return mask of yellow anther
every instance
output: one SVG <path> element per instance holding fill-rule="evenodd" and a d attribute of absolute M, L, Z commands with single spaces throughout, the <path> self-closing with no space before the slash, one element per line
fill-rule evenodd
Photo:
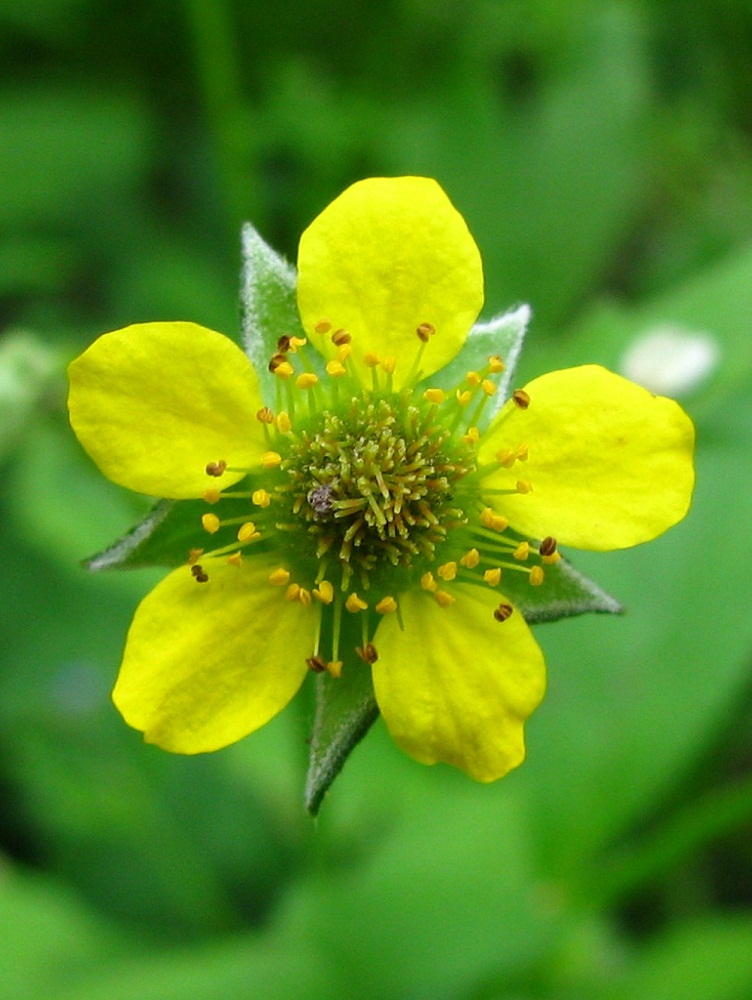
<path fill-rule="evenodd" d="M 511 468 L 511 467 L 517 459 L 517 455 L 513 450 L 506 448 L 508 449 L 502 449 L 496 453 L 496 459 L 499 463 L 501 465 L 506 468 Z"/>
<path fill-rule="evenodd" d="M 501 568 L 497 567 L 484 571 L 483 576 L 485 583 L 492 587 L 496 587 L 501 580 L 502 572 Z"/>
<path fill-rule="evenodd" d="M 256 526 L 253 522 L 250 521 L 243 524 L 239 529 L 237 533 L 237 539 L 242 542 L 248 541 L 258 534 Z"/>
<path fill-rule="evenodd" d="M 397 608 L 397 603 L 393 596 L 386 596 L 375 605 L 375 609 L 378 613 L 383 614 L 393 613 Z"/>
<path fill-rule="evenodd" d="M 262 455 L 261 462 L 262 467 L 266 469 L 270 469 L 279 465 L 282 461 L 282 457 L 279 453 L 272 451 L 268 451 Z"/>
<path fill-rule="evenodd" d="M 292 353 L 296 353 L 298 348 L 306 345 L 308 339 L 304 337 L 291 336 L 289 339 L 289 349 Z"/>
<path fill-rule="evenodd" d="M 346 374 L 346 369 L 340 360 L 333 359 L 327 362 L 326 367 L 327 374 L 333 377 L 339 377 Z"/>
<path fill-rule="evenodd" d="M 322 580 L 317 587 L 313 589 L 313 594 L 321 603 L 326 604 L 332 603 L 334 596 L 334 589 L 332 584 L 326 580 Z"/>
<path fill-rule="evenodd" d="M 293 602 L 298 600 L 301 589 L 298 583 L 290 583 L 286 590 L 285 594 L 285 598 L 289 601 Z"/>
<path fill-rule="evenodd" d="M 429 591 L 434 592 L 438 589 L 438 585 L 435 580 L 433 575 L 431 572 L 427 572 L 422 575 L 420 582 L 423 589 Z"/>
<path fill-rule="evenodd" d="M 429 402 L 437 405 L 442 403 L 446 398 L 446 392 L 440 388 L 428 388 L 423 394 L 423 398 Z"/>
<path fill-rule="evenodd" d="M 456 390 L 456 399 L 460 406 L 465 406 L 471 401 L 472 397 L 472 392 L 469 390 Z"/>
<path fill-rule="evenodd" d="M 276 418 L 277 428 L 282 433 L 287 433 L 291 430 L 292 426 L 290 418 L 287 412 L 281 411 Z"/>
<path fill-rule="evenodd" d="M 240 567 L 242 560 L 242 553 L 238 551 L 230 555 L 227 559 L 227 564 L 236 567 Z"/>
<path fill-rule="evenodd" d="M 530 545 L 528 541 L 524 541 L 519 543 L 513 554 L 513 559 L 520 561 L 524 561 L 528 559 L 530 554 Z"/>
<path fill-rule="evenodd" d="M 437 567 L 437 573 L 443 580 L 448 581 L 456 579 L 458 567 L 455 561 L 450 561 Z"/>
<path fill-rule="evenodd" d="M 542 555 L 541 558 L 542 562 L 549 565 L 552 565 L 556 563 L 562 558 L 561 554 L 558 550 L 548 555 Z"/>
<path fill-rule="evenodd" d="M 201 520 L 204 530 L 211 534 L 215 533 L 219 530 L 220 522 L 218 516 L 212 513 L 207 513 L 201 516 Z"/>
<path fill-rule="evenodd" d="M 509 523 L 505 517 L 494 512 L 490 507 L 486 507 L 482 512 L 480 518 L 483 525 L 495 531 L 500 532 L 505 531 Z"/>
<path fill-rule="evenodd" d="M 480 552 L 475 548 L 471 548 L 466 554 L 461 557 L 460 562 L 461 565 L 470 569 L 476 568 L 478 566 L 480 559 Z"/>
<path fill-rule="evenodd" d="M 505 368 L 502 358 L 498 355 L 491 355 L 488 359 L 489 372 L 496 374 L 502 372 Z"/>
<path fill-rule="evenodd" d="M 319 379 L 315 373 L 311 372 L 303 372 L 296 380 L 296 385 L 298 389 L 305 390 L 311 388 L 318 383 Z"/>
<path fill-rule="evenodd" d="M 544 581 L 544 570 L 539 566 L 535 566 L 531 568 L 529 575 L 529 583 L 533 586 L 540 586 Z"/>
<path fill-rule="evenodd" d="M 213 504 L 219 501 L 221 497 L 221 494 L 219 489 L 215 487 L 210 487 L 202 495 L 202 499 L 209 504 Z"/>
<path fill-rule="evenodd" d="M 521 494 L 527 494 L 531 492 L 533 488 L 531 482 L 527 480 L 522 479 L 517 481 L 516 486 L 517 492 Z"/>
<path fill-rule="evenodd" d="M 287 361 L 283 361 L 277 364 L 273 370 L 274 375 L 284 380 L 288 379 L 293 375 L 294 371 L 292 364 Z"/>
<path fill-rule="evenodd" d="M 363 362 L 366 367 L 370 368 L 374 368 L 380 364 L 380 360 L 379 356 L 371 352 L 366 352 L 363 357 Z"/>
<path fill-rule="evenodd" d="M 368 604 L 361 599 L 355 592 L 351 592 L 345 602 L 346 609 L 352 613 L 354 613 L 368 609 Z"/>
<path fill-rule="evenodd" d="M 434 593 L 434 598 L 440 606 L 445 608 L 450 606 L 455 602 L 455 598 L 451 594 L 446 591 L 440 590 L 436 590 Z"/>
<path fill-rule="evenodd" d="M 204 549 L 200 548 L 194 548 L 189 551 L 188 561 L 188 565 L 191 566 L 195 564 L 204 552 Z"/>
<path fill-rule="evenodd" d="M 269 506 L 272 499 L 265 489 L 258 489 L 252 493 L 252 503 L 259 507 L 265 508 Z"/>
<path fill-rule="evenodd" d="M 481 382 L 481 387 L 484 394 L 490 397 L 494 395 L 498 386 L 490 379 L 486 379 Z"/>
<path fill-rule="evenodd" d="M 255 417 L 262 423 L 271 424 L 274 422 L 274 416 L 273 412 L 270 408 L 265 406 L 258 410 Z"/>
<path fill-rule="evenodd" d="M 352 347 L 350 343 L 343 343 L 338 346 L 338 350 L 337 352 L 339 360 L 343 362 L 347 360 L 350 356 L 352 352 Z"/>
<path fill-rule="evenodd" d="M 326 669 L 332 677 L 337 678 L 341 677 L 343 666 L 343 661 L 338 660 L 336 661 L 331 661 L 326 664 Z"/>
<path fill-rule="evenodd" d="M 513 392 L 512 398 L 515 404 L 521 409 L 526 409 L 529 407 L 531 400 L 529 394 L 524 390 L 518 389 Z"/>
<path fill-rule="evenodd" d="M 476 444 L 480 438 L 480 433 L 478 427 L 470 427 L 462 438 L 463 442 L 469 445 Z"/>
<path fill-rule="evenodd" d="M 396 358 L 392 356 L 384 358 L 381 362 L 381 366 L 387 374 L 391 374 L 394 372 L 396 363 Z"/>
<path fill-rule="evenodd" d="M 310 606 L 312 599 L 310 590 L 300 587 L 297 596 L 301 604 L 306 607 Z"/>
<path fill-rule="evenodd" d="M 466 380 L 471 387 L 477 387 L 481 382 L 481 375 L 476 371 L 468 371 L 466 374 Z"/>
<path fill-rule="evenodd" d="M 268 579 L 270 583 L 276 586 L 284 586 L 289 582 L 290 576 L 290 572 L 281 567 L 276 569 L 269 575 Z"/>
<path fill-rule="evenodd" d="M 314 331 L 322 335 L 327 333 L 331 330 L 332 324 L 327 318 L 323 318 L 314 325 Z"/>
<path fill-rule="evenodd" d="M 523 443 L 518 446 L 517 453 L 517 457 L 518 461 L 524 462 L 528 460 L 529 454 L 529 447 L 527 443 Z"/>

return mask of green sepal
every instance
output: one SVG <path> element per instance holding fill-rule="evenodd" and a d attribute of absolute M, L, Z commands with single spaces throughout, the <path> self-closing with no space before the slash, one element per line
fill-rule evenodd
<path fill-rule="evenodd" d="M 351 663 L 346 661 L 341 678 L 335 678 L 324 672 L 316 677 L 316 708 L 310 741 L 309 762 L 304 795 L 305 806 L 310 815 L 316 816 L 324 797 L 351 753 L 378 717 L 379 711 L 374 694 L 370 666 L 356 660 Z"/>
<path fill-rule="evenodd" d="M 192 549 L 200 548 L 213 549 L 232 544 L 236 537 L 238 525 L 221 528 L 213 535 L 207 534 L 202 527 L 201 516 L 212 508 L 203 500 L 164 500 L 157 503 L 142 521 L 109 547 L 84 561 L 84 567 L 94 572 L 115 569 L 137 569 L 147 567 L 162 567 L 173 568 L 185 564 Z M 222 502 L 222 517 L 246 516 L 249 521 L 253 520 L 253 511 L 247 500 L 224 498 Z"/>
<path fill-rule="evenodd" d="M 468 371 L 481 371 L 487 366 L 489 355 L 499 355 L 506 366 L 498 381 L 498 390 L 485 406 L 479 425 L 481 431 L 487 427 L 494 416 L 511 394 L 510 388 L 531 316 L 530 306 L 522 305 L 485 322 L 476 323 L 471 329 L 463 346 L 455 358 L 443 368 L 424 381 L 424 387 L 438 387 L 450 392 L 463 383 Z"/>
<path fill-rule="evenodd" d="M 528 624 L 534 625 L 589 613 L 619 614 L 624 612 L 623 606 L 593 581 L 579 572 L 566 560 L 562 558 L 557 563 L 544 566 L 545 578 L 541 586 L 530 586 L 527 574 L 509 572 L 505 573 L 499 588 L 520 610 Z"/>

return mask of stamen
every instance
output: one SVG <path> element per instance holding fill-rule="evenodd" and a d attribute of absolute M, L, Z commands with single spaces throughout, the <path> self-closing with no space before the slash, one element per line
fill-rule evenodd
<path fill-rule="evenodd" d="M 343 661 L 339 660 L 334 660 L 326 663 L 326 668 L 330 675 L 335 678 L 341 677 L 343 666 Z"/>
<path fill-rule="evenodd" d="M 345 602 L 346 609 L 352 613 L 356 613 L 367 609 L 369 605 L 359 597 L 356 592 L 351 592 Z"/>
<path fill-rule="evenodd" d="M 285 411 L 281 411 L 276 418 L 277 427 L 280 432 L 284 434 L 289 433 L 293 427 L 289 416 Z"/>
<path fill-rule="evenodd" d="M 205 470 L 207 475 L 214 477 L 221 477 L 227 467 L 227 462 L 223 460 L 218 460 L 220 461 L 207 463 Z"/>
<path fill-rule="evenodd" d="M 333 377 L 340 377 L 348 374 L 345 367 L 340 360 L 333 359 L 327 362 L 326 367 L 327 374 Z"/>
<path fill-rule="evenodd" d="M 523 462 L 527 461 L 529 456 L 529 447 L 527 443 L 523 443 L 518 446 L 517 453 L 517 457 L 518 461 Z"/>
<path fill-rule="evenodd" d="M 322 604 L 331 604 L 334 598 L 334 589 L 332 584 L 328 580 L 323 580 L 319 583 L 318 587 L 313 589 L 313 594 Z"/>
<path fill-rule="evenodd" d="M 208 582 L 209 577 L 208 576 L 200 565 L 196 564 L 196 565 L 191 566 L 191 572 L 197 583 L 203 583 Z"/>
<path fill-rule="evenodd" d="M 443 403 L 446 398 L 446 392 L 440 388 L 428 388 L 423 394 L 423 398 L 432 403 L 437 405 Z"/>
<path fill-rule="evenodd" d="M 227 564 L 236 567 L 240 567 L 242 560 L 242 554 L 239 550 L 229 556 L 227 559 Z"/>
<path fill-rule="evenodd" d="M 425 590 L 433 592 L 437 592 L 438 586 L 431 572 L 425 572 L 421 578 L 421 587 Z"/>
<path fill-rule="evenodd" d="M 318 673 L 324 673 L 327 669 L 327 664 L 320 656 L 311 656 L 305 661 L 311 671 Z"/>
<path fill-rule="evenodd" d="M 221 497 L 221 491 L 215 487 L 210 487 L 202 495 L 202 499 L 209 504 L 213 504 L 219 501 Z"/>
<path fill-rule="evenodd" d="M 472 398 L 472 392 L 469 390 L 461 390 L 457 389 L 456 392 L 456 399 L 460 406 L 464 406 L 468 405 Z"/>
<path fill-rule="evenodd" d="M 502 358 L 498 355 L 491 355 L 488 359 L 489 372 L 494 374 L 503 372 L 505 367 Z"/>
<path fill-rule="evenodd" d="M 437 569 L 438 574 L 444 581 L 450 581 L 456 578 L 457 574 L 457 562 L 451 561 L 441 565 Z"/>
<path fill-rule="evenodd" d="M 311 372 L 303 372 L 296 380 L 296 387 L 302 390 L 310 389 L 318 383 L 319 379 L 315 373 Z"/>
<path fill-rule="evenodd" d="M 277 586 L 284 586 L 289 582 L 290 576 L 290 572 L 281 567 L 276 569 L 269 575 L 268 579 L 271 584 Z"/>
<path fill-rule="evenodd" d="M 311 591 L 305 588 L 300 587 L 297 595 L 298 599 L 303 606 L 308 607 L 311 605 L 312 599 L 311 595 Z"/>
<path fill-rule="evenodd" d="M 270 361 L 270 369 L 276 377 L 285 380 L 289 379 L 294 373 L 294 368 L 288 361 L 284 360 L 276 364 L 272 369 Z"/>
<path fill-rule="evenodd" d="M 533 488 L 531 482 L 528 480 L 521 479 L 516 482 L 516 488 L 518 493 L 525 495 L 531 492 Z"/>
<path fill-rule="evenodd" d="M 460 564 L 466 568 L 473 569 L 478 566 L 480 559 L 480 554 L 478 548 L 473 548 L 460 558 Z"/>
<path fill-rule="evenodd" d="M 397 609 L 397 603 L 393 596 L 386 596 L 375 605 L 375 610 L 381 615 L 395 612 Z"/>
<path fill-rule="evenodd" d="M 251 499 L 253 504 L 258 507 L 265 508 L 269 506 L 272 499 L 265 489 L 258 489 L 252 493 Z"/>
<path fill-rule="evenodd" d="M 481 375 L 476 371 L 468 371 L 466 374 L 466 380 L 469 385 L 473 388 L 477 387 L 481 382 Z"/>
<path fill-rule="evenodd" d="M 540 586 L 544 581 L 545 573 L 541 566 L 535 566 L 531 568 L 529 575 L 529 583 L 533 586 Z"/>
<path fill-rule="evenodd" d="M 528 559 L 530 554 L 530 544 L 526 541 L 524 541 L 519 543 L 513 554 L 513 559 L 520 561 L 524 561 Z"/>
<path fill-rule="evenodd" d="M 189 551 L 188 560 L 188 564 L 191 566 L 195 564 L 203 553 L 204 553 L 204 549 L 200 548 L 193 548 Z"/>
<path fill-rule="evenodd" d="M 248 541 L 255 537 L 260 537 L 260 533 L 258 532 L 254 523 L 249 521 L 243 524 L 237 533 L 237 539 L 242 542 Z"/>
<path fill-rule="evenodd" d="M 505 468 L 511 468 L 517 459 L 517 455 L 513 450 L 506 448 L 508 449 L 502 449 L 496 453 L 496 460 Z"/>
<path fill-rule="evenodd" d="M 219 530 L 220 524 L 220 519 L 216 514 L 210 513 L 205 513 L 201 518 L 202 525 L 205 531 L 211 534 L 215 533 Z"/>
<path fill-rule="evenodd" d="M 279 453 L 272 451 L 268 451 L 261 456 L 261 464 L 264 469 L 270 469 L 280 465 L 282 461 L 282 457 Z"/>
<path fill-rule="evenodd" d="M 466 433 L 462 438 L 463 442 L 469 445 L 477 444 L 480 438 L 480 433 L 478 427 L 472 426 L 474 427 L 469 427 Z"/>
<path fill-rule="evenodd" d="M 435 328 L 432 323 L 424 322 L 419 325 L 416 330 L 416 333 L 421 342 L 427 343 L 430 337 L 437 333 Z"/>
<path fill-rule="evenodd" d="M 497 389 L 496 383 L 489 379 L 484 379 L 481 384 L 481 388 L 485 395 L 490 397 L 494 395 Z"/>
<path fill-rule="evenodd" d="M 371 352 L 366 352 L 363 357 L 363 362 L 366 367 L 371 368 L 375 368 L 380 364 L 380 360 L 379 356 Z"/>
<path fill-rule="evenodd" d="M 337 346 L 351 343 L 352 338 L 350 334 L 344 329 L 339 329 L 332 334 L 330 340 Z"/>
<path fill-rule="evenodd" d="M 285 594 L 285 598 L 289 601 L 293 602 L 298 600 L 301 588 L 299 584 L 294 582 L 290 583 L 286 590 Z"/>
<path fill-rule="evenodd" d="M 332 324 L 327 318 L 323 318 L 314 325 L 314 331 L 322 335 L 327 333 L 331 330 Z"/>
<path fill-rule="evenodd" d="M 281 354 L 285 354 L 290 350 L 291 344 L 291 339 L 290 335 L 284 334 L 279 337 L 277 344 L 277 352 Z"/>
<path fill-rule="evenodd" d="M 494 512 L 491 507 L 486 507 L 481 513 L 480 519 L 482 524 L 486 527 L 499 533 L 505 531 L 509 525 L 508 519 Z"/>
<path fill-rule="evenodd" d="M 484 580 L 489 586 L 494 587 L 498 585 L 502 576 L 502 571 L 500 567 L 496 567 L 488 570 L 483 573 Z"/>
<path fill-rule="evenodd" d="M 495 620 L 501 623 L 509 619 L 515 610 L 512 605 L 506 603 L 502 603 L 494 610 L 493 615 Z"/>
<path fill-rule="evenodd" d="M 434 598 L 441 607 L 446 608 L 455 603 L 455 599 L 449 592 L 437 589 L 434 593 Z"/>
<path fill-rule="evenodd" d="M 513 392 L 512 398 L 515 404 L 521 409 L 526 409 L 529 407 L 531 400 L 529 394 L 524 390 L 518 389 Z"/>
<path fill-rule="evenodd" d="M 275 372 L 280 365 L 285 364 L 291 367 L 284 353 L 279 352 L 275 352 L 270 359 L 268 365 L 268 370 L 273 373 Z"/>
<path fill-rule="evenodd" d="M 381 365 L 384 371 L 389 375 L 393 374 L 396 364 L 396 358 L 392 356 L 388 356 L 382 360 Z"/>
<path fill-rule="evenodd" d="M 292 335 L 289 339 L 289 349 L 291 353 L 297 353 L 298 348 L 305 346 L 307 343 L 307 338 L 303 337 L 303 338 Z"/>
<path fill-rule="evenodd" d="M 539 546 L 539 552 L 541 556 L 552 556 L 557 549 L 557 540 L 551 536 L 548 536 L 542 540 Z"/>
<path fill-rule="evenodd" d="M 256 412 L 256 417 L 261 423 L 268 424 L 274 423 L 274 415 L 272 410 L 268 407 L 264 406 Z"/>
<path fill-rule="evenodd" d="M 356 647 L 356 653 L 366 664 L 373 665 L 378 659 L 378 654 L 375 647 L 372 643 L 368 643 L 363 647 Z"/>

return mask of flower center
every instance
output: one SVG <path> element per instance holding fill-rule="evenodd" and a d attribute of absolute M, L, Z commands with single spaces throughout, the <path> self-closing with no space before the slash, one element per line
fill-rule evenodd
<path fill-rule="evenodd" d="M 365 589 L 370 586 L 372 574 L 385 565 L 404 568 L 434 560 L 437 545 L 443 541 L 452 527 L 467 523 L 467 516 L 455 497 L 457 483 L 475 468 L 469 448 L 451 443 L 448 429 L 431 423 L 429 407 L 407 403 L 400 397 L 367 401 L 353 397 L 339 411 L 325 411 L 292 441 L 286 469 L 291 512 L 314 546 L 317 558 L 336 558 L 342 575 L 342 590 L 349 588 L 353 575 Z"/>

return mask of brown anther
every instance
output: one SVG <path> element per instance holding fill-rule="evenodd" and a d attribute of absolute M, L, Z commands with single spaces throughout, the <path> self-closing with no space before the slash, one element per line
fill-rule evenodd
<path fill-rule="evenodd" d="M 376 648 L 372 643 L 368 643 L 365 647 L 356 647 L 356 654 L 366 663 L 370 665 L 374 663 L 378 660 L 378 654 Z"/>
<path fill-rule="evenodd" d="M 327 663 L 320 657 L 315 655 L 308 658 L 306 662 L 310 670 L 316 673 L 324 673 L 327 669 Z"/>
<path fill-rule="evenodd" d="M 271 358 L 268 365 L 268 370 L 273 373 L 281 364 L 287 361 L 285 354 L 281 353 L 275 353 Z"/>
<path fill-rule="evenodd" d="M 513 613 L 513 605 L 502 603 L 494 610 L 493 615 L 496 621 L 503 622 L 509 619 Z"/>
<path fill-rule="evenodd" d="M 284 334 L 279 337 L 277 344 L 277 352 L 283 354 L 287 353 L 290 349 L 291 345 L 291 339 L 290 335 Z"/>
<path fill-rule="evenodd" d="M 275 419 L 274 413 L 270 408 L 265 406 L 258 410 L 256 414 L 256 419 L 263 423 L 270 424 L 274 423 Z"/>
<path fill-rule="evenodd" d="M 529 406 L 531 401 L 528 393 L 521 389 L 518 389 L 513 392 L 512 398 L 515 404 L 521 409 L 527 409 Z"/>
<path fill-rule="evenodd" d="M 331 334 L 331 341 L 337 346 L 339 346 L 350 343 L 352 339 L 351 335 L 344 329 L 339 329 Z"/>
<path fill-rule="evenodd" d="M 434 326 L 430 323 L 425 322 L 419 325 L 416 330 L 416 333 L 421 342 L 427 343 L 430 337 L 435 334 L 436 331 Z"/>
<path fill-rule="evenodd" d="M 539 546 L 539 552 L 541 556 L 551 556 L 557 549 L 557 543 L 556 539 L 550 536 L 548 536 L 542 540 Z"/>
<path fill-rule="evenodd" d="M 191 572 L 196 581 L 200 583 L 204 583 L 208 581 L 209 577 L 204 571 L 201 565 L 196 564 L 191 566 Z"/>
<path fill-rule="evenodd" d="M 209 462 L 206 466 L 205 470 L 207 475 L 214 477 L 221 477 L 227 467 L 227 461 L 221 460 L 216 462 Z"/>

